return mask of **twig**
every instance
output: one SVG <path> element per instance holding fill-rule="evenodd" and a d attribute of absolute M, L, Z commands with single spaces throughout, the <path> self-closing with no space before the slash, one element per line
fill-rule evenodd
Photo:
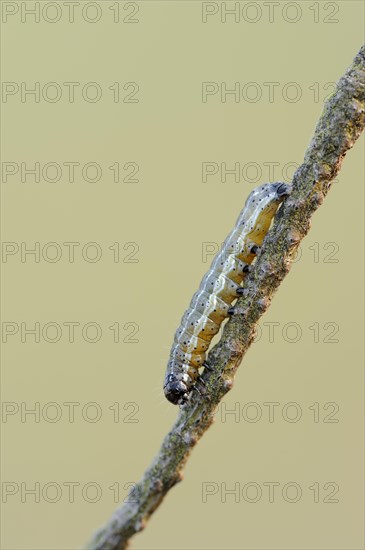
<path fill-rule="evenodd" d="M 273 295 L 290 269 L 292 255 L 309 230 L 311 216 L 321 204 L 341 166 L 345 154 L 352 147 L 364 128 L 365 74 L 365 46 L 363 46 L 344 75 L 339 81 L 335 91 L 327 101 L 315 131 L 314 137 L 307 150 L 303 163 L 296 172 L 293 179 L 293 192 L 280 209 L 271 230 L 267 236 L 254 268 L 245 280 L 246 294 L 238 300 L 233 317 L 226 324 L 220 341 L 209 354 L 209 363 L 212 367 L 212 371 L 205 370 L 203 377 L 206 384 L 205 395 L 194 394 L 191 400 L 180 412 L 174 425 L 163 441 L 160 451 L 133 491 L 133 499 L 118 509 L 108 523 L 97 532 L 87 548 L 95 550 L 122 550 L 126 548 L 131 537 L 144 528 L 148 519 L 160 504 L 169 490 L 182 479 L 182 472 L 193 448 L 212 423 L 215 411 L 221 399 L 231 389 L 236 371 L 254 338 L 256 325 L 259 319 L 269 306 Z"/>

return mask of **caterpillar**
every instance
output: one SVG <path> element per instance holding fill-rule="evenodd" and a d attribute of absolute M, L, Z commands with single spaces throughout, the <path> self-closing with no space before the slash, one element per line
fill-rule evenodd
<path fill-rule="evenodd" d="M 175 334 L 164 381 L 164 394 L 171 403 L 183 406 L 189 399 L 192 389 L 196 388 L 200 367 L 210 368 L 205 359 L 212 338 L 218 332 L 223 320 L 233 313 L 232 302 L 242 294 L 244 289 L 241 285 L 269 229 L 272 220 L 281 203 L 291 193 L 291 187 L 283 182 L 262 184 L 250 193 L 233 229 L 226 239 L 219 253 L 215 256 L 209 270 L 203 278 L 198 291 L 194 294 L 189 306 L 182 317 L 180 325 Z"/>

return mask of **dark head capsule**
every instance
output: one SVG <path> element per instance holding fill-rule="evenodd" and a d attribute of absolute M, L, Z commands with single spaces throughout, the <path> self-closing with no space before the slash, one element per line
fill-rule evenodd
<path fill-rule="evenodd" d="M 170 380 L 164 388 L 164 392 L 166 397 L 171 403 L 180 405 L 184 404 L 188 401 L 189 395 L 188 389 L 186 385 L 183 381 L 179 380 Z"/>

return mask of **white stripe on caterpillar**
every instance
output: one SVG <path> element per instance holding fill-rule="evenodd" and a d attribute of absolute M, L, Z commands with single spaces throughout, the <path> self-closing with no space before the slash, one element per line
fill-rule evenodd
<path fill-rule="evenodd" d="M 214 259 L 209 270 L 203 278 L 198 291 L 194 294 L 189 307 L 184 314 L 175 335 L 166 372 L 164 383 L 164 392 L 167 399 L 174 404 L 184 405 L 187 401 L 199 375 L 199 368 L 203 366 L 208 348 L 213 337 L 219 330 L 221 323 L 229 314 L 232 302 L 238 298 L 243 288 L 241 284 L 251 263 L 254 259 L 268 231 L 273 218 L 280 204 L 291 193 L 291 187 L 283 182 L 263 184 L 251 192 L 233 230 L 226 239 L 221 250 Z"/>

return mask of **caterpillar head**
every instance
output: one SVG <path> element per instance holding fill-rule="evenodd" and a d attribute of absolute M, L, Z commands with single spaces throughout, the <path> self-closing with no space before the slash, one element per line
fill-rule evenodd
<path fill-rule="evenodd" d="M 176 380 L 170 379 L 164 387 L 164 392 L 167 399 L 172 403 L 178 405 L 184 405 L 188 401 L 189 397 L 189 392 L 187 387 L 185 383 L 181 380 Z"/>

